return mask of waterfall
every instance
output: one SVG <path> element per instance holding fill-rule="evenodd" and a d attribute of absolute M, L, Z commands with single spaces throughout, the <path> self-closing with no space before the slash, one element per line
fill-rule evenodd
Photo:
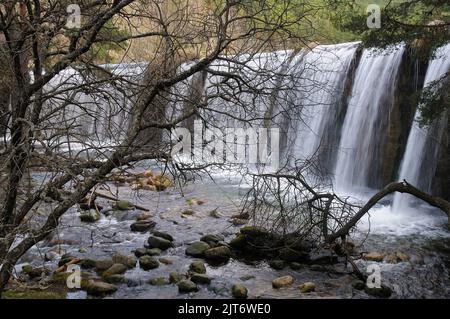
<path fill-rule="evenodd" d="M 294 117 L 291 121 L 291 130 L 288 138 L 291 144 L 291 148 L 288 154 L 293 160 L 302 162 L 316 156 L 320 159 L 327 158 L 335 146 L 339 141 L 339 137 L 336 133 L 339 129 L 340 124 L 338 120 L 339 113 L 343 111 L 341 103 L 349 71 L 360 43 L 345 43 L 336 45 L 319 45 L 308 53 L 300 52 L 294 60 L 295 67 L 290 71 L 294 73 L 294 79 L 299 79 L 294 88 L 294 96 L 291 102 L 293 107 L 290 113 Z M 329 166 L 324 168 L 328 170 Z"/>
<path fill-rule="evenodd" d="M 426 192 L 432 191 L 432 182 L 434 177 L 437 164 L 440 143 L 447 120 L 448 113 L 446 112 L 438 119 L 428 126 L 424 127 L 420 127 L 417 121 L 421 115 L 418 109 L 409 137 L 403 160 L 400 169 L 399 180 L 404 180 Z M 425 79 L 424 88 L 429 87 L 431 83 L 440 79 L 450 70 L 450 44 L 449 44 L 437 50 L 435 59 L 430 62 Z M 412 196 L 405 194 L 397 194 L 394 196 L 393 211 L 401 211 L 409 208 L 412 200 Z"/>
<path fill-rule="evenodd" d="M 349 192 L 359 191 L 368 187 L 377 187 L 375 181 L 380 174 L 380 155 L 383 145 L 383 138 L 386 133 L 386 123 L 389 119 L 389 115 L 394 102 L 396 83 L 399 68 L 406 48 L 402 47 L 391 48 L 381 54 L 373 49 L 365 49 L 357 70 L 347 112 L 342 131 L 342 138 L 339 147 L 335 169 L 335 186 L 338 191 Z"/>

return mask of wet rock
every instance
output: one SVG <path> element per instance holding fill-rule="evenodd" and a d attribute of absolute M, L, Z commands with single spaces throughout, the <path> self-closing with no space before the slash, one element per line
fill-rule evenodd
<path fill-rule="evenodd" d="M 136 258 L 132 256 L 128 256 L 119 252 L 116 252 L 112 258 L 112 259 L 114 263 L 118 263 L 124 265 L 129 269 L 135 268 L 137 263 L 137 259 Z"/>
<path fill-rule="evenodd" d="M 141 220 L 143 221 L 139 221 L 132 224 L 130 226 L 131 231 L 136 232 L 140 232 L 142 233 L 147 232 L 154 228 L 156 226 L 156 222 L 149 220 Z"/>
<path fill-rule="evenodd" d="M 148 244 L 150 248 L 157 248 L 163 250 L 163 251 L 168 249 L 172 247 L 172 242 L 166 239 L 160 237 L 152 236 L 148 238 Z"/>
<path fill-rule="evenodd" d="M 148 249 L 144 248 L 139 248 L 135 250 L 134 249 L 134 253 L 137 258 L 139 258 L 143 256 L 148 255 Z"/>
<path fill-rule="evenodd" d="M 125 276 L 124 276 L 121 274 L 115 274 L 110 276 L 104 277 L 104 280 L 108 283 L 112 284 L 116 284 L 125 282 Z"/>
<path fill-rule="evenodd" d="M 96 261 L 92 259 L 84 259 L 80 262 L 80 266 L 84 269 L 89 269 L 96 268 Z"/>
<path fill-rule="evenodd" d="M 179 291 L 182 293 L 187 293 L 194 292 L 198 291 L 198 288 L 196 284 L 190 280 L 181 280 L 178 284 Z"/>
<path fill-rule="evenodd" d="M 86 291 L 89 295 L 96 296 L 101 296 L 113 293 L 117 291 L 117 287 L 115 285 L 104 282 L 89 280 L 82 285 L 82 289 Z"/>
<path fill-rule="evenodd" d="M 293 284 L 294 282 L 294 278 L 291 276 L 286 276 L 278 278 L 274 280 L 273 280 L 272 284 L 273 288 L 277 289 L 289 286 Z"/>
<path fill-rule="evenodd" d="M 200 240 L 209 244 L 209 243 L 213 243 L 216 244 L 224 240 L 224 237 L 220 235 L 208 234 L 206 235 L 204 235 Z"/>
<path fill-rule="evenodd" d="M 149 219 L 153 217 L 153 215 L 149 213 L 140 213 L 136 218 L 137 221 L 144 221 Z"/>
<path fill-rule="evenodd" d="M 186 277 L 185 275 L 178 272 L 171 272 L 169 275 L 169 279 L 170 283 L 177 283 L 185 279 L 186 279 Z"/>
<path fill-rule="evenodd" d="M 100 214 L 95 210 L 91 209 L 91 210 L 84 212 L 80 215 L 80 220 L 83 222 L 88 223 L 92 223 L 97 222 L 100 218 Z"/>
<path fill-rule="evenodd" d="M 198 273 L 191 276 L 191 281 L 197 284 L 204 284 L 206 285 L 211 283 L 212 279 L 208 275 L 204 274 L 198 274 Z"/>
<path fill-rule="evenodd" d="M 28 275 L 28 277 L 32 279 L 40 277 L 43 275 L 48 275 L 52 272 L 49 269 L 40 267 L 39 268 L 35 268 L 30 265 L 26 265 L 22 267 L 22 272 L 27 275 Z"/>
<path fill-rule="evenodd" d="M 113 208 L 121 211 L 134 210 L 135 208 L 134 204 L 128 201 L 118 201 L 114 204 Z"/>
<path fill-rule="evenodd" d="M 246 225 L 249 221 L 245 219 L 243 219 L 235 218 L 231 220 L 231 223 L 235 226 L 241 226 Z"/>
<path fill-rule="evenodd" d="M 147 251 L 146 255 L 153 256 L 160 256 L 162 254 L 162 250 L 158 248 L 153 248 L 151 249 L 147 249 Z"/>
<path fill-rule="evenodd" d="M 139 263 L 141 268 L 147 271 L 150 270 L 158 268 L 160 264 L 157 260 L 149 256 L 143 256 L 139 258 Z"/>
<path fill-rule="evenodd" d="M 163 257 L 159 258 L 159 261 L 164 264 L 167 265 L 172 265 L 174 262 L 174 260 L 170 258 L 166 257 Z"/>
<path fill-rule="evenodd" d="M 105 259 L 103 260 L 97 260 L 95 263 L 95 267 L 97 271 L 104 271 L 108 269 L 112 266 L 113 266 L 114 262 L 110 259 Z"/>
<path fill-rule="evenodd" d="M 309 293 L 315 291 L 316 286 L 315 283 L 311 282 L 307 282 L 302 284 L 298 287 L 301 293 Z"/>
<path fill-rule="evenodd" d="M 122 274 L 126 272 L 127 271 L 127 267 L 124 265 L 119 263 L 115 263 L 117 264 L 114 264 L 109 268 L 103 272 L 102 276 L 104 277 L 108 277 L 114 275 Z"/>
<path fill-rule="evenodd" d="M 410 256 L 405 253 L 401 252 L 396 252 L 396 255 L 399 260 L 399 261 L 404 262 L 408 262 L 410 260 Z"/>
<path fill-rule="evenodd" d="M 370 261 L 381 262 L 382 262 L 385 256 L 384 254 L 377 252 L 371 252 L 367 254 L 366 254 L 363 256 L 364 260 Z"/>
<path fill-rule="evenodd" d="M 242 234 L 238 234 L 229 244 L 230 246 L 236 249 L 240 249 L 244 248 L 247 244 L 247 236 Z"/>
<path fill-rule="evenodd" d="M 269 262 L 270 267 L 277 270 L 281 270 L 285 268 L 286 265 L 284 261 L 282 260 L 273 260 Z"/>
<path fill-rule="evenodd" d="M 390 297 L 392 293 L 391 289 L 387 287 L 375 288 L 370 288 L 366 285 L 364 289 L 367 294 L 378 298 L 388 298 Z"/>
<path fill-rule="evenodd" d="M 186 250 L 186 255 L 188 255 L 194 257 L 201 257 L 204 255 L 205 251 L 209 249 L 210 247 L 209 245 L 204 242 L 200 241 L 196 242 L 195 242 L 189 245 Z"/>
<path fill-rule="evenodd" d="M 165 239 L 171 242 L 175 241 L 174 240 L 174 238 L 169 234 L 164 232 L 158 231 L 154 231 L 153 233 L 153 237 L 154 236 Z"/>
<path fill-rule="evenodd" d="M 248 291 L 246 287 L 241 284 L 234 284 L 232 288 L 232 294 L 234 298 L 239 299 L 244 299 L 248 298 Z"/>
<path fill-rule="evenodd" d="M 362 280 L 354 280 L 351 285 L 352 285 L 353 288 L 357 290 L 364 290 L 366 285 Z"/>
<path fill-rule="evenodd" d="M 202 274 L 206 274 L 206 268 L 203 262 L 199 261 L 196 261 L 192 262 L 189 269 L 193 272 L 195 273 Z"/>
<path fill-rule="evenodd" d="M 204 252 L 204 255 L 208 262 L 215 263 L 226 263 L 231 257 L 231 251 L 228 247 L 224 246 L 220 246 L 215 248 L 209 249 Z"/>
<path fill-rule="evenodd" d="M 169 285 L 170 283 L 169 279 L 168 279 L 164 277 L 159 277 L 157 278 L 153 278 L 149 280 L 149 284 L 154 286 L 158 286 Z"/>
<path fill-rule="evenodd" d="M 302 252 L 297 251 L 293 249 L 289 248 L 285 247 L 287 248 L 282 248 L 279 253 L 279 258 L 285 261 L 289 262 L 293 262 L 305 260 L 308 255 Z"/>
<path fill-rule="evenodd" d="M 45 261 L 52 261 L 57 259 L 59 255 L 55 252 L 51 251 L 45 253 Z"/>

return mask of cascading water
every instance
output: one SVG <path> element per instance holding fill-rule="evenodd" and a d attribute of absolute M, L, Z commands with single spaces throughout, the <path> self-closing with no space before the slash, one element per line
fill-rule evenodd
<path fill-rule="evenodd" d="M 404 180 L 426 192 L 431 192 L 432 188 L 432 182 L 436 169 L 440 144 L 445 126 L 447 122 L 448 113 L 444 112 L 440 119 L 435 120 L 432 124 L 426 127 L 420 127 L 417 121 L 421 115 L 418 110 L 408 140 L 407 146 L 400 170 L 399 176 L 399 180 Z M 425 79 L 424 88 L 429 87 L 431 83 L 440 79 L 450 70 L 450 44 L 437 50 L 435 59 L 430 62 Z M 410 207 L 413 198 L 409 195 L 405 194 L 395 194 L 392 207 L 393 211 L 402 211 L 406 210 Z"/>
<path fill-rule="evenodd" d="M 335 187 L 338 191 L 347 193 L 358 192 L 365 188 L 378 186 L 374 182 L 380 174 L 379 164 L 383 138 L 385 131 L 385 124 L 388 120 L 393 103 L 398 72 L 405 50 L 404 46 L 388 49 L 390 51 L 380 53 L 372 49 L 364 50 L 355 78 L 353 89 L 342 131 L 342 138 L 339 147 L 335 169 Z"/>
<path fill-rule="evenodd" d="M 345 43 L 336 45 L 319 45 L 306 54 L 301 51 L 293 62 L 297 64 L 291 71 L 295 73 L 294 78 L 298 76 L 298 82 L 295 86 L 292 104 L 294 113 L 297 109 L 298 113 L 291 121 L 292 128 L 288 138 L 293 145 L 289 152 L 291 160 L 307 160 L 316 155 L 320 158 L 326 157 L 338 141 L 338 135 L 331 133 L 338 130 L 339 122 L 337 118 L 342 109 L 341 103 L 347 77 L 353 60 L 354 60 L 359 43 Z"/>

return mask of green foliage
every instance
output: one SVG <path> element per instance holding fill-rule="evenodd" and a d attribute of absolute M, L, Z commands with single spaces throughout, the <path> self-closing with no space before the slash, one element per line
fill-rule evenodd
<path fill-rule="evenodd" d="M 127 41 L 119 42 L 119 40 L 130 36 L 129 32 L 116 26 L 112 20 L 109 20 L 105 25 L 99 32 L 99 37 L 97 37 L 103 41 L 94 44 L 89 52 L 95 57 L 96 62 L 101 63 L 111 63 L 116 62 L 112 53 L 123 51 L 127 44 Z"/>
<path fill-rule="evenodd" d="M 422 99 L 419 105 L 420 114 L 420 118 L 418 120 L 420 127 L 426 126 L 430 124 L 434 121 L 440 118 L 444 112 L 450 108 L 450 93 L 447 88 L 450 86 L 450 71 L 440 79 L 430 84 L 422 93 Z"/>

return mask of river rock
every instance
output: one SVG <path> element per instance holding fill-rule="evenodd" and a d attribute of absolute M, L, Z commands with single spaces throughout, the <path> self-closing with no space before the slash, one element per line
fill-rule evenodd
<path fill-rule="evenodd" d="M 134 253 L 137 258 L 139 258 L 143 256 L 148 255 L 148 249 L 144 248 L 139 248 L 135 250 L 134 249 Z"/>
<path fill-rule="evenodd" d="M 198 288 L 196 284 L 190 280 L 181 280 L 178 284 L 179 291 L 183 293 L 188 293 L 198 291 Z"/>
<path fill-rule="evenodd" d="M 110 276 L 104 277 L 104 280 L 108 283 L 112 284 L 116 284 L 125 282 L 125 276 L 120 274 L 115 274 Z"/>
<path fill-rule="evenodd" d="M 352 283 L 352 287 L 357 290 L 364 290 L 366 285 L 362 280 L 354 280 Z"/>
<path fill-rule="evenodd" d="M 185 275 L 178 272 L 171 272 L 169 275 L 169 279 L 170 283 L 177 283 L 185 279 L 186 279 L 186 277 Z"/>
<path fill-rule="evenodd" d="M 219 246 L 221 247 L 218 247 L 206 250 L 204 253 L 205 258 L 210 262 L 215 263 L 227 263 L 231 256 L 231 251 L 228 247 L 224 246 Z"/>
<path fill-rule="evenodd" d="M 206 274 L 206 268 L 203 262 L 199 261 L 196 261 L 192 262 L 189 269 L 193 272 L 195 273 L 202 274 Z"/>
<path fill-rule="evenodd" d="M 169 285 L 170 283 L 169 279 L 168 279 L 164 277 L 159 277 L 157 278 L 153 278 L 149 280 L 149 284 L 154 286 L 158 286 Z"/>
<path fill-rule="evenodd" d="M 136 258 L 132 256 L 128 256 L 119 252 L 117 252 L 112 258 L 112 259 L 114 263 L 118 263 L 124 265 L 128 268 L 131 269 L 131 268 L 135 268 L 137 263 L 137 259 Z"/>
<path fill-rule="evenodd" d="M 148 243 L 150 248 L 157 248 L 163 250 L 163 251 L 168 249 L 172 247 L 172 242 L 166 239 L 160 237 L 152 236 L 150 238 L 149 236 Z"/>
<path fill-rule="evenodd" d="M 104 277 L 108 277 L 113 275 L 122 274 L 126 272 L 127 271 L 127 267 L 124 265 L 120 263 L 115 263 L 117 264 L 114 264 L 109 268 L 103 272 L 102 276 Z"/>
<path fill-rule="evenodd" d="M 157 260 L 149 256 L 143 256 L 139 258 L 139 263 L 141 268 L 145 270 L 149 270 L 158 268 L 160 264 Z"/>
<path fill-rule="evenodd" d="M 369 253 L 364 255 L 363 258 L 368 261 L 382 262 L 385 256 L 384 254 L 376 252 L 371 252 Z"/>
<path fill-rule="evenodd" d="M 92 223 L 96 222 L 100 219 L 100 215 L 96 210 L 92 209 L 91 210 L 84 212 L 80 215 L 80 220 L 83 222 L 88 223 Z"/>
<path fill-rule="evenodd" d="M 285 268 L 286 266 L 285 262 L 282 260 L 271 260 L 269 263 L 270 267 L 277 270 L 281 270 Z"/>
<path fill-rule="evenodd" d="M 208 234 L 206 235 L 204 235 L 201 239 L 201 241 L 208 243 L 212 243 L 216 244 L 224 240 L 224 237 L 220 235 Z"/>
<path fill-rule="evenodd" d="M 166 257 L 162 257 L 158 259 L 160 260 L 159 261 L 163 264 L 168 265 L 170 265 L 174 264 L 174 260 L 172 258 Z"/>
<path fill-rule="evenodd" d="M 302 284 L 298 287 L 301 293 L 309 293 L 314 291 L 316 287 L 315 283 L 311 282 L 307 282 Z"/>
<path fill-rule="evenodd" d="M 232 247 L 236 249 L 240 249 L 244 248 L 247 244 L 247 236 L 242 234 L 238 234 L 234 239 L 233 238 L 229 244 Z"/>
<path fill-rule="evenodd" d="M 279 258 L 288 262 L 293 262 L 305 260 L 308 255 L 302 252 L 300 252 L 290 248 L 282 248 L 279 253 Z"/>
<path fill-rule="evenodd" d="M 207 285 L 211 283 L 212 279 L 208 275 L 204 274 L 200 274 L 196 273 L 198 274 L 193 274 L 191 277 L 191 281 L 197 284 L 203 284 Z"/>
<path fill-rule="evenodd" d="M 128 201 L 118 201 L 114 204 L 113 208 L 121 211 L 134 210 L 135 208 L 134 204 Z"/>
<path fill-rule="evenodd" d="M 241 284 L 234 284 L 232 288 L 232 294 L 234 298 L 240 299 L 244 299 L 248 298 L 248 291 L 246 287 Z"/>
<path fill-rule="evenodd" d="M 160 256 L 162 254 L 162 250 L 158 248 L 153 248 L 151 249 L 147 249 L 147 251 L 146 255 L 153 256 Z"/>
<path fill-rule="evenodd" d="M 103 282 L 90 280 L 89 281 L 85 283 L 82 287 L 89 295 L 96 296 L 102 296 L 108 294 L 115 293 L 113 292 L 117 291 L 117 287 L 115 285 Z"/>
<path fill-rule="evenodd" d="M 130 225 L 130 227 L 131 231 L 135 232 L 139 232 L 143 233 L 149 231 L 155 227 L 157 223 L 151 220 L 141 220 L 143 221 L 138 221 Z"/>
<path fill-rule="evenodd" d="M 114 262 L 110 259 L 105 259 L 103 260 L 97 260 L 95 263 L 95 267 L 97 271 L 104 271 L 108 269 L 112 266 L 113 266 Z"/>
<path fill-rule="evenodd" d="M 203 257 L 204 254 L 206 250 L 207 250 L 211 247 L 209 245 L 204 242 L 200 241 L 196 242 L 195 242 L 189 245 L 186 250 L 186 255 L 188 255 L 194 257 Z"/>
<path fill-rule="evenodd" d="M 153 215 L 149 213 L 143 212 L 145 213 L 140 213 L 136 218 L 137 221 L 144 221 L 149 219 L 153 217 Z"/>
<path fill-rule="evenodd" d="M 171 242 L 175 241 L 174 240 L 174 238 L 169 234 L 164 232 L 158 231 L 154 231 L 153 233 L 153 237 L 154 236 L 165 239 Z"/>
<path fill-rule="evenodd" d="M 294 282 L 294 278 L 291 276 L 285 276 L 283 277 L 278 278 L 274 280 L 273 280 L 272 284 L 273 288 L 279 289 L 280 288 L 286 287 L 292 285 Z"/>

